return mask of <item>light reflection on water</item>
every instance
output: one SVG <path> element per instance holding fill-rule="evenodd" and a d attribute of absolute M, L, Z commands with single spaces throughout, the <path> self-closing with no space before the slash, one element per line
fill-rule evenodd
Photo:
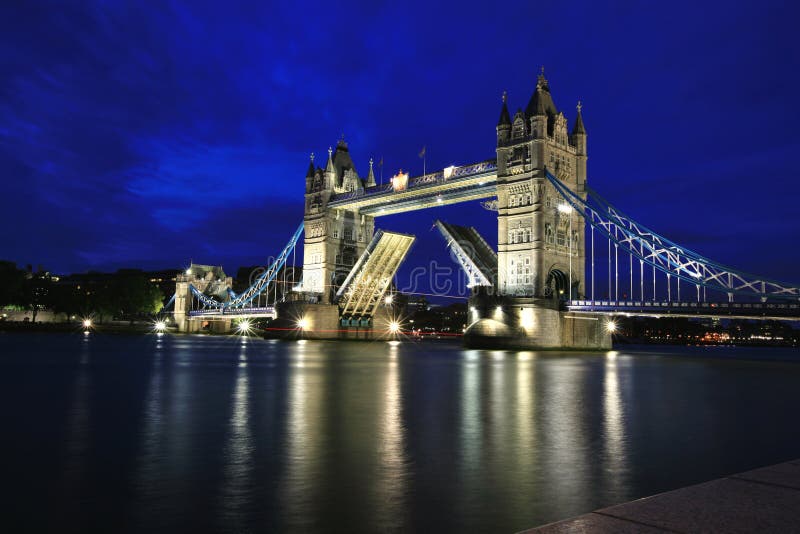
<path fill-rule="evenodd" d="M 239 360 L 235 386 L 231 401 L 230 427 L 223 454 L 224 470 L 222 487 L 219 499 L 221 510 L 219 514 L 218 528 L 242 531 L 247 528 L 245 511 L 252 503 L 252 470 L 254 446 L 250 428 L 249 377 L 247 370 L 247 356 L 248 340 L 243 339 L 240 347 Z"/>
<path fill-rule="evenodd" d="M 11 484 L 55 489 L 16 509 L 33 517 L 51 517 L 60 530 L 105 530 L 158 531 L 215 529 L 233 531 L 513 531 L 620 502 L 800 455 L 794 409 L 800 399 L 800 361 L 796 352 L 686 349 L 622 350 L 594 354 L 465 350 L 450 344 L 305 342 L 278 343 L 249 338 L 148 336 L 120 338 L 93 334 L 89 336 L 0 336 L 0 377 L 8 439 L 3 444 Z M 779 356 L 792 362 L 734 360 L 736 356 Z"/>

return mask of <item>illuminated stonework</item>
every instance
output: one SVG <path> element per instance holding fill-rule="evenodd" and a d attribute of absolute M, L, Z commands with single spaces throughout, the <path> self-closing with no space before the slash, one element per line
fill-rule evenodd
<path fill-rule="evenodd" d="M 504 96 L 500 119 L 497 126 L 498 288 L 499 294 L 524 297 L 568 297 L 571 271 L 572 297 L 577 298 L 585 292 L 585 262 L 584 219 L 575 213 L 558 211 L 560 196 L 545 177 L 546 169 L 576 192 L 585 196 L 586 178 L 587 138 L 579 106 L 577 118 L 570 135 L 567 129 L 567 120 L 554 104 L 547 79 L 541 73 L 536 88 L 525 110 L 518 110 L 512 120 Z"/>
<path fill-rule="evenodd" d="M 322 303 L 330 303 L 335 288 L 343 281 L 372 238 L 374 231 L 374 217 L 358 213 L 358 208 L 338 209 L 329 207 L 328 204 L 334 194 L 349 193 L 356 194 L 363 193 L 365 187 L 375 186 L 375 181 L 371 161 L 369 173 L 366 179 L 360 178 L 350 156 L 347 144 L 343 139 L 338 142 L 335 151 L 329 148 L 326 168 L 315 167 L 313 155 L 306 176 L 304 225 L 305 229 L 303 283 L 302 291 Z"/>

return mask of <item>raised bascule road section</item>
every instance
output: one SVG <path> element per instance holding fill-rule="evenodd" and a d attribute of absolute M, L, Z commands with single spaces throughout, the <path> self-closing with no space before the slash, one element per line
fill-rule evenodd
<path fill-rule="evenodd" d="M 248 288 L 237 295 L 220 269 L 201 265 L 180 276 L 172 303 L 175 318 L 181 330 L 196 331 L 205 328 L 228 331 L 233 321 L 246 317 L 274 317 L 273 330 L 287 337 L 383 339 L 399 336 L 405 327 L 392 306 L 392 280 L 413 247 L 414 236 L 375 229 L 375 221 L 381 217 L 470 201 L 475 208 L 497 211 L 497 250 L 473 228 L 437 220 L 435 224 L 464 273 L 471 292 L 465 341 L 468 345 L 495 348 L 610 348 L 615 315 L 760 318 L 800 320 L 800 287 L 747 273 L 709 259 L 673 242 L 629 217 L 589 187 L 587 178 L 588 136 L 579 102 L 570 129 L 567 118 L 555 105 L 548 81 L 542 72 L 526 105 L 511 116 L 505 93 L 496 129 L 496 157 L 412 177 L 400 171 L 384 184 L 376 183 L 371 159 L 366 177 L 359 175 L 344 138 L 328 151 L 325 167 L 316 166 L 313 154 L 305 176 L 304 219 L 285 247 Z M 294 268 L 302 235 L 302 280 L 286 277 L 290 265 Z"/>

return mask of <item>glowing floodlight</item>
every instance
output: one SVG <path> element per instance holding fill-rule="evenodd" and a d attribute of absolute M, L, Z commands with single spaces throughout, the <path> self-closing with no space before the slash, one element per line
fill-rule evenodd
<path fill-rule="evenodd" d="M 242 320 L 239 324 L 238 322 L 237 328 L 238 332 L 242 334 L 246 334 L 250 332 L 252 329 L 252 325 L 250 321 L 248 320 Z"/>
<path fill-rule="evenodd" d="M 399 322 L 395 321 L 392 321 L 389 325 L 389 331 L 394 334 L 400 332 L 400 326 Z"/>
<path fill-rule="evenodd" d="M 167 326 L 165 321 L 161 320 L 154 322 L 154 330 L 157 332 L 161 332 L 165 331 Z"/>
<path fill-rule="evenodd" d="M 87 318 L 82 321 L 83 328 L 91 328 L 93 324 L 91 319 Z"/>
<path fill-rule="evenodd" d="M 409 177 L 408 173 L 403 173 L 401 169 L 396 175 L 391 178 L 392 187 L 394 191 L 398 192 L 400 191 L 404 191 L 407 189 Z"/>
<path fill-rule="evenodd" d="M 393 303 L 393 295 L 387 295 L 384 300 L 385 304 L 389 305 Z"/>
<path fill-rule="evenodd" d="M 300 329 L 304 330 L 308 328 L 310 324 L 309 320 L 307 318 L 303 317 L 297 321 L 297 325 Z"/>
<path fill-rule="evenodd" d="M 191 275 L 192 273 L 192 272 L 191 268 L 188 268 L 185 272 L 186 275 Z"/>
<path fill-rule="evenodd" d="M 605 325 L 606 329 L 607 332 L 612 333 L 612 334 L 616 332 L 618 327 L 617 323 L 613 320 L 608 320 Z"/>

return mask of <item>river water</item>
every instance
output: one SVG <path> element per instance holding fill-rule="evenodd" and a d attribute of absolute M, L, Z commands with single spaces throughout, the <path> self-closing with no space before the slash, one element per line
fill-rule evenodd
<path fill-rule="evenodd" d="M 29 530 L 69 532 L 199 532 L 433 531 L 512 532 L 613 504 L 767 464 L 800 457 L 800 352 L 791 349 L 645 348 L 596 353 L 477 351 L 446 343 L 281 342 L 233 337 L 72 334 L 0 334 L 1 455 L 7 510 L 2 522 Z"/>

